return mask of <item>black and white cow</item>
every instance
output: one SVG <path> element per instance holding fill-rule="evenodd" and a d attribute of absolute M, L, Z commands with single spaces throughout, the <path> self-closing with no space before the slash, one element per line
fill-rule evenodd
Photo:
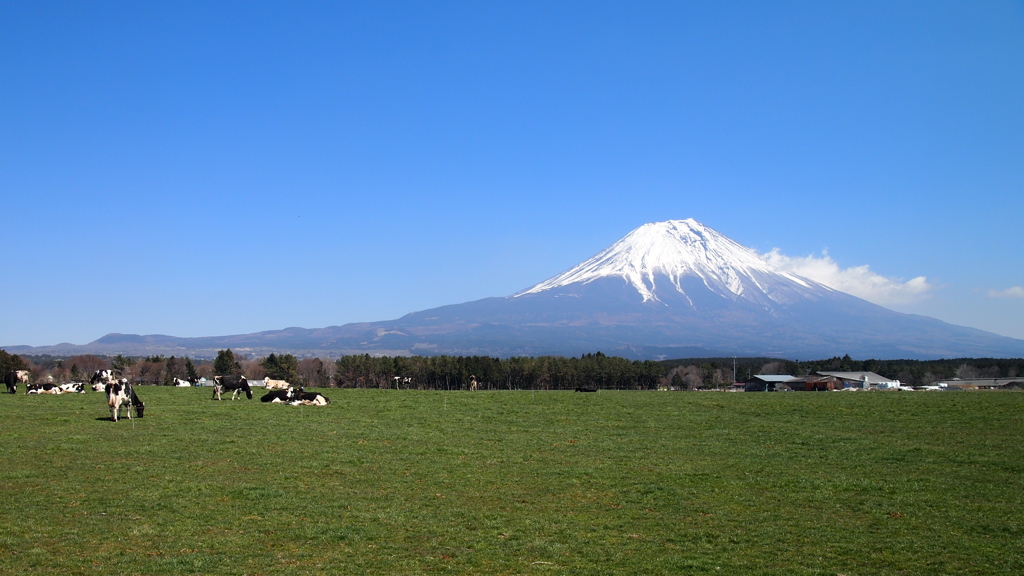
<path fill-rule="evenodd" d="M 136 394 L 133 388 L 127 379 L 122 378 L 106 385 L 105 390 L 107 397 L 112 419 L 115 423 L 118 419 L 118 415 L 121 409 L 125 410 L 129 419 L 132 418 L 131 412 L 134 407 L 137 417 L 141 419 L 144 413 L 144 404 Z"/>
<path fill-rule="evenodd" d="M 290 403 L 295 404 L 325 405 L 330 404 L 330 400 L 325 396 L 316 392 L 306 392 L 302 386 L 295 393 Z"/>
<path fill-rule="evenodd" d="M 293 388 L 290 387 L 285 390 L 272 390 L 261 397 L 261 402 L 284 403 L 291 402 L 294 398 L 297 391 Z"/>
<path fill-rule="evenodd" d="M 173 385 L 176 387 L 189 387 L 198 385 L 198 379 L 192 378 L 185 380 L 177 378 L 173 378 Z"/>
<path fill-rule="evenodd" d="M 85 393 L 84 383 L 80 382 L 71 382 L 57 386 L 65 393 Z"/>
<path fill-rule="evenodd" d="M 50 383 L 45 383 L 41 384 L 37 383 L 26 384 L 26 394 L 61 394 L 65 392 L 60 386 Z"/>
<path fill-rule="evenodd" d="M 252 391 L 245 377 L 240 375 L 228 375 L 226 376 L 215 376 L 215 382 L 212 400 L 213 399 L 221 400 L 221 394 L 225 391 L 232 391 L 232 400 L 236 399 L 237 395 L 241 392 L 245 393 L 248 399 L 252 399 L 253 395 Z"/>
<path fill-rule="evenodd" d="M 96 370 L 90 380 L 90 386 L 95 391 L 105 391 L 106 385 L 118 381 L 113 370 L 108 369 L 106 370 Z"/>
<path fill-rule="evenodd" d="M 10 394 L 15 394 L 19 383 L 23 383 L 28 385 L 30 373 L 26 370 L 11 370 L 6 373 L 4 377 L 4 382 Z"/>

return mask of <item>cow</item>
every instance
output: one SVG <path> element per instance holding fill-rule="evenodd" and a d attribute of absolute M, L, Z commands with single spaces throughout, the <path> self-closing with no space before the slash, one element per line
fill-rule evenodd
<path fill-rule="evenodd" d="M 599 391 L 597 386 L 583 387 L 579 387 L 579 386 L 575 388 L 575 392 L 595 392 Z"/>
<path fill-rule="evenodd" d="M 38 383 L 26 384 L 26 394 L 61 394 L 65 391 L 60 386 L 48 383 L 40 384 Z"/>
<path fill-rule="evenodd" d="M 266 389 L 271 390 L 285 390 L 290 388 L 290 384 L 284 380 L 276 380 L 265 377 L 263 380 Z"/>
<path fill-rule="evenodd" d="M 471 375 L 470 378 L 469 389 L 470 391 L 474 391 L 478 390 L 478 382 L 475 376 L 476 375 Z"/>
<path fill-rule="evenodd" d="M 253 395 L 252 391 L 245 377 L 240 375 L 229 375 L 225 376 L 215 376 L 215 382 L 212 400 L 213 399 L 221 400 L 221 395 L 224 391 L 228 390 L 232 391 L 232 400 L 236 399 L 237 395 L 241 392 L 245 392 L 247 399 L 252 399 Z"/>
<path fill-rule="evenodd" d="M 186 380 L 175 378 L 173 380 L 173 386 L 178 387 L 189 387 L 193 386 L 198 385 L 198 379 L 194 378 L 190 378 Z"/>
<path fill-rule="evenodd" d="M 30 373 L 26 370 L 12 370 L 5 373 L 4 380 L 7 389 L 10 394 L 15 394 L 19 383 L 23 383 L 28 385 Z"/>
<path fill-rule="evenodd" d="M 293 388 L 290 387 L 285 390 L 272 390 L 261 397 L 261 402 L 283 403 L 287 403 L 292 401 L 297 391 Z"/>
<path fill-rule="evenodd" d="M 71 382 L 57 386 L 65 393 L 85 393 L 84 383 L 80 382 Z"/>
<path fill-rule="evenodd" d="M 107 384 L 117 381 L 113 370 L 108 369 L 106 370 L 96 370 L 90 379 L 90 385 L 93 391 L 104 391 Z"/>
<path fill-rule="evenodd" d="M 131 385 L 127 379 L 123 378 L 106 384 L 105 389 L 111 414 L 112 420 L 117 423 L 119 413 L 121 409 L 125 409 L 128 419 L 132 418 L 131 412 L 134 407 L 138 418 L 143 418 L 145 405 L 139 398 Z"/>
<path fill-rule="evenodd" d="M 330 404 L 330 400 L 326 397 L 319 393 L 313 392 L 306 392 L 302 386 L 295 393 L 293 397 L 294 399 L 288 403 L 295 405 L 303 404 L 308 405 L 325 405 Z"/>

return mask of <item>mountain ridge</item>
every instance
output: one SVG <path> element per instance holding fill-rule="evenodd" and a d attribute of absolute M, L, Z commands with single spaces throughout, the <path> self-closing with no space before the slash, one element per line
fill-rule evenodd
<path fill-rule="evenodd" d="M 761 255 L 693 219 L 644 224 L 593 257 L 553 277 L 513 294 L 412 312 L 397 319 L 309 329 L 296 327 L 241 335 L 190 338 L 109 334 L 85 346 L 9 347 L 11 353 L 76 353 L 213 356 L 224 347 L 257 355 L 273 352 L 312 355 L 374 354 L 379 355 L 576 355 L 598 351 L 639 359 L 697 356 L 769 356 L 789 359 L 851 355 L 863 358 L 892 359 L 929 359 L 955 357 L 1024 357 L 1024 341 L 947 323 L 932 318 L 895 312 L 797 275 L 775 270 Z"/>

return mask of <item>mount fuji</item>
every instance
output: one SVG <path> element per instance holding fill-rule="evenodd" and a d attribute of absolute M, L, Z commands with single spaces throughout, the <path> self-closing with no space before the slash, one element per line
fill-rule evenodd
<path fill-rule="evenodd" d="M 638 359 L 726 356 L 763 356 L 795 359 L 824 358 L 846 354 L 864 359 L 921 359 L 971 357 L 1024 357 L 1024 341 L 921 316 L 898 313 L 811 280 L 775 269 L 760 254 L 691 219 L 652 223 L 641 226 L 595 256 L 561 274 L 509 296 L 488 298 L 411 313 L 396 320 L 311 329 L 295 328 L 236 336 L 189 338 L 111 334 L 85 346 L 74 347 L 78 353 L 211 355 L 226 347 L 253 353 L 424 355 L 577 355 L 596 351 Z M 58 353 L 52 349 L 11 347 L 11 353 Z"/>
<path fill-rule="evenodd" d="M 595 350 L 635 358 L 671 358 L 691 356 L 763 356 L 789 358 L 825 358 L 847 353 L 860 358 L 1016 357 L 1024 353 L 1024 342 L 975 329 L 951 325 L 932 318 L 895 312 L 803 277 L 774 269 L 761 255 L 692 219 L 645 224 L 588 260 L 559 275 L 505 298 L 491 298 L 409 314 L 388 327 L 395 340 L 428 335 L 436 351 L 507 355 L 565 354 L 574 355 Z"/>

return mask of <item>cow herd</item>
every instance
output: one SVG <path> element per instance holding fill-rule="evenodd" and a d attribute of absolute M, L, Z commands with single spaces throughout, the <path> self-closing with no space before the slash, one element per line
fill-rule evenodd
<path fill-rule="evenodd" d="M 74 382 L 62 384 L 56 384 L 51 381 L 43 383 L 32 383 L 30 380 L 30 373 L 26 370 L 11 370 L 4 375 L 4 382 L 7 389 L 8 393 L 13 394 L 17 393 L 17 386 L 24 383 L 26 394 L 52 394 L 75 393 L 85 393 L 85 388 L 84 383 L 78 382 Z"/>
<path fill-rule="evenodd" d="M 260 400 L 267 403 L 284 403 L 292 405 L 327 405 L 331 400 L 319 393 L 305 391 L 303 387 L 295 388 L 291 386 L 285 381 L 265 378 L 263 383 L 270 389 Z M 231 400 L 234 400 L 239 394 L 244 393 L 249 400 L 253 398 L 252 390 L 244 376 L 234 375 L 232 376 L 216 376 L 212 399 L 221 400 L 221 395 L 228 390 L 232 392 Z"/>
<path fill-rule="evenodd" d="M 95 391 L 101 391 L 105 393 L 112 420 L 116 422 L 122 412 L 131 420 L 133 411 L 138 419 L 143 417 L 145 405 L 137 395 L 133 386 L 127 378 L 119 378 L 113 370 L 97 370 L 90 379 L 89 386 Z M 263 382 L 270 391 L 260 398 L 262 402 L 277 403 L 284 403 L 292 405 L 327 405 L 331 401 L 320 393 L 305 391 L 303 387 L 294 388 L 285 381 L 265 378 Z M 10 394 L 16 394 L 18 385 L 25 384 L 26 394 L 45 394 L 86 393 L 86 385 L 82 381 L 63 384 L 44 383 L 40 384 L 30 382 L 30 373 L 25 370 L 10 370 L 4 376 L 4 382 Z M 253 399 L 253 392 L 246 378 L 240 375 L 215 376 L 214 383 L 213 399 L 220 400 L 223 393 L 230 392 L 232 401 L 243 393 L 249 399 Z M 180 387 L 196 385 L 195 381 L 175 379 L 174 385 Z"/>

